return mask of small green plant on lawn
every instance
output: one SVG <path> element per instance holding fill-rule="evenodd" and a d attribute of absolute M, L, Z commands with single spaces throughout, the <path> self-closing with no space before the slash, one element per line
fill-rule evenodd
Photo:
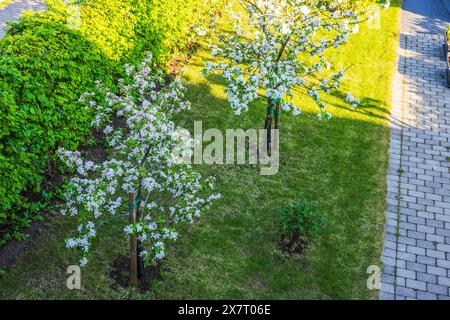
<path fill-rule="evenodd" d="M 291 204 L 286 205 L 277 212 L 275 219 L 278 229 L 282 236 L 282 246 L 284 250 L 290 253 L 301 253 L 309 243 L 319 235 L 321 229 L 325 224 L 327 220 L 326 215 L 316 208 L 316 206 L 310 201 L 296 201 Z"/>

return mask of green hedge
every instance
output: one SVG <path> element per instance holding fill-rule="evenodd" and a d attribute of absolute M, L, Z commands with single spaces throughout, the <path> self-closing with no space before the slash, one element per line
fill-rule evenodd
<path fill-rule="evenodd" d="M 89 0 L 74 1 L 71 5 L 66 5 L 60 0 L 47 0 L 48 11 L 27 15 L 11 25 L 6 35 L 0 42 L 0 150 L 0 245 L 10 238 L 19 236 L 18 229 L 27 225 L 32 217 L 31 212 L 42 207 L 29 201 L 29 193 L 43 194 L 43 180 L 56 150 L 60 146 L 75 148 L 85 141 L 90 131 L 92 112 L 78 107 L 77 102 L 80 95 L 91 90 L 98 79 L 109 85 L 118 75 L 123 63 L 133 63 L 141 59 L 145 51 L 152 51 L 161 64 L 167 63 L 173 53 L 184 48 L 191 38 L 196 24 L 208 22 L 219 1 L 191 0 Z"/>

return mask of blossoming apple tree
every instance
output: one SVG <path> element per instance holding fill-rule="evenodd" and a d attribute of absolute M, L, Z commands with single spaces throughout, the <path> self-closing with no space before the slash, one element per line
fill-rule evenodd
<path fill-rule="evenodd" d="M 361 1 L 343 0 L 242 0 L 248 14 L 246 18 L 247 23 L 236 22 L 234 32 L 229 36 L 219 35 L 219 44 L 213 45 L 212 54 L 220 59 L 220 63 L 208 62 L 203 70 L 205 76 L 214 71 L 219 71 L 227 84 L 226 92 L 230 104 L 236 115 L 249 110 L 249 104 L 260 96 L 268 100 L 265 128 L 270 130 L 274 117 L 274 128 L 280 128 L 280 110 L 289 111 L 296 115 L 301 113 L 300 109 L 291 102 L 295 92 L 304 92 L 312 98 L 321 110 L 316 116 L 320 119 L 330 119 L 331 115 L 321 97 L 321 93 L 339 89 L 340 83 L 344 75 L 344 69 L 325 77 L 323 71 L 331 68 L 331 64 L 324 55 L 329 48 L 337 48 L 346 43 L 351 33 L 358 31 L 359 22 L 377 11 L 372 7 L 360 8 Z M 360 101 L 349 92 L 345 97 L 350 106 L 357 107 Z M 234 14 L 238 21 L 242 18 Z M 387 7 L 389 2 L 382 4 Z"/>
<path fill-rule="evenodd" d="M 184 88 L 178 79 L 169 83 L 162 73 L 151 68 L 151 55 L 137 67 L 126 66 L 127 78 L 119 81 L 120 92 L 116 94 L 110 92 L 99 83 L 95 92 L 84 94 L 79 101 L 88 108 L 95 110 L 95 119 L 92 125 L 104 134 L 112 157 L 104 162 L 97 163 L 82 158 L 80 152 L 60 149 L 58 153 L 67 166 L 75 171 L 76 175 L 71 178 L 65 193 L 67 206 L 61 213 L 78 217 L 79 223 L 75 236 L 66 240 L 66 247 L 77 248 L 81 253 L 80 265 L 84 266 L 88 261 L 92 242 L 98 235 L 98 229 L 113 218 L 122 219 L 124 232 L 136 237 L 139 242 L 139 256 L 148 264 L 162 259 L 165 255 L 167 245 L 178 238 L 177 225 L 181 223 L 192 223 L 220 195 L 212 193 L 213 178 L 202 178 L 186 161 L 182 161 L 189 151 L 181 146 L 190 143 L 190 138 L 177 128 L 171 119 L 173 114 L 190 107 L 183 97 Z M 137 210 L 137 220 L 129 224 L 122 213 L 129 208 L 123 206 L 131 193 L 133 201 L 128 206 Z"/>

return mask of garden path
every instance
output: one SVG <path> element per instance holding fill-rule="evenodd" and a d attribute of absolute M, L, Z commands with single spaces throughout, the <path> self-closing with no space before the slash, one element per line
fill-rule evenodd
<path fill-rule="evenodd" d="M 4 27 L 6 22 L 15 20 L 19 18 L 22 14 L 22 10 L 42 10 L 46 7 L 43 0 L 13 0 L 5 5 L 5 6 L 0 8 L 0 39 L 4 36 L 5 32 Z"/>
<path fill-rule="evenodd" d="M 405 0 L 403 4 L 401 32 L 398 53 L 398 64 L 393 89 L 394 100 L 391 115 L 391 135 L 387 203 L 387 220 L 382 258 L 383 266 L 380 295 L 380 299 L 450 299 L 450 89 L 446 88 L 445 71 L 446 65 L 443 50 L 445 24 L 450 23 L 450 0 Z"/>

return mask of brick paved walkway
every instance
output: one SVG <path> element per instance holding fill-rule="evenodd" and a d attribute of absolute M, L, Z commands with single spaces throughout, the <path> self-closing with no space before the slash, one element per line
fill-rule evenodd
<path fill-rule="evenodd" d="M 394 98 L 391 116 L 391 132 L 390 161 L 388 177 L 387 220 L 384 246 L 382 258 L 383 270 L 380 299 L 450 299 L 450 89 L 446 88 L 445 76 L 445 63 L 442 46 L 444 39 L 442 33 L 434 32 L 435 26 L 428 33 L 418 32 L 403 22 L 399 51 L 398 70 L 394 83 Z M 422 29 L 427 24 L 420 24 Z"/>
<path fill-rule="evenodd" d="M 17 20 L 22 14 L 22 10 L 41 10 L 45 8 L 45 5 L 42 0 L 14 0 L 8 3 L 5 7 L 0 8 L 0 38 L 4 36 L 5 33 L 4 28 L 5 23 L 9 21 Z"/>

